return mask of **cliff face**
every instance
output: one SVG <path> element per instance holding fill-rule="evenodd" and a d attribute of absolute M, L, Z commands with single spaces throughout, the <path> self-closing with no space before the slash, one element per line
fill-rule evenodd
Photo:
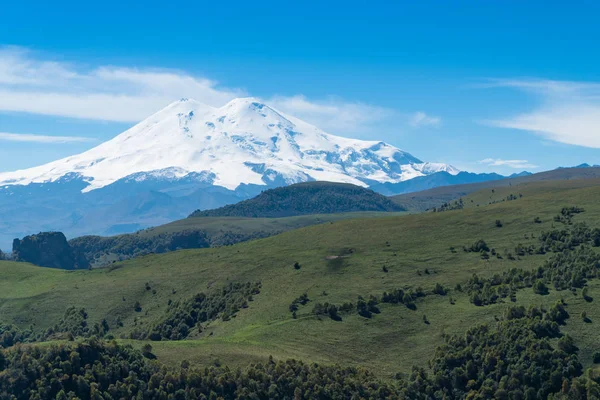
<path fill-rule="evenodd" d="M 87 261 L 82 257 L 77 256 L 68 243 L 64 234 L 60 232 L 45 232 L 34 235 L 26 236 L 22 240 L 14 239 L 13 244 L 13 249 L 15 260 L 27 262 L 40 266 L 52 268 L 68 269 L 87 268 Z"/>

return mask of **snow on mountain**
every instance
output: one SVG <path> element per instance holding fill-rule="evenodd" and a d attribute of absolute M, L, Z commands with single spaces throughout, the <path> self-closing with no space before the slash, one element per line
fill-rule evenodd
<path fill-rule="evenodd" d="M 76 174 L 89 183 L 84 192 L 102 188 L 126 177 L 138 181 L 151 178 L 173 180 L 195 177 L 229 189 L 235 189 L 241 184 L 272 185 L 288 184 L 310 180 L 336 181 L 368 186 L 373 183 L 395 183 L 442 171 L 457 174 L 458 170 L 445 164 L 423 162 L 410 154 L 383 142 L 351 139 L 328 134 L 314 126 L 279 111 L 253 98 L 239 98 L 218 109 L 185 98 L 173 103 L 116 137 L 86 152 L 33 168 L 0 174 L 0 185 L 26 185 L 32 183 L 54 182 L 68 174 Z"/>

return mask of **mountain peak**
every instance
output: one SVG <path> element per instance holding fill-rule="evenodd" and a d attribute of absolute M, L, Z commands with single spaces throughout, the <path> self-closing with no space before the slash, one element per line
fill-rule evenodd
<path fill-rule="evenodd" d="M 249 105 L 254 104 L 258 106 L 264 106 L 264 103 L 259 99 L 255 97 L 241 97 L 239 98 L 235 98 L 228 102 L 225 107 L 229 106 L 244 105 Z"/>
<path fill-rule="evenodd" d="M 174 101 L 171 103 L 166 107 L 165 108 L 173 107 L 181 105 L 194 106 L 206 106 L 205 104 L 198 101 L 194 99 L 188 98 L 181 98 L 178 100 Z"/>
<path fill-rule="evenodd" d="M 243 114 L 247 112 L 253 112 L 257 113 L 262 114 L 263 118 L 268 113 L 272 113 L 276 114 L 279 118 L 285 118 L 279 112 L 275 110 L 271 107 L 267 105 L 259 99 L 255 97 L 246 97 L 242 98 L 236 98 L 227 103 L 227 104 L 220 109 L 230 113 L 239 114 Z"/>

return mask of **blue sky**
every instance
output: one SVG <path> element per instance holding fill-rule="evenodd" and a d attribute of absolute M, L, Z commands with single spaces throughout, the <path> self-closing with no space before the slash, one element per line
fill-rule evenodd
<path fill-rule="evenodd" d="M 329 132 L 344 136 L 386 141 L 428 161 L 447 162 L 467 171 L 495 171 L 507 174 L 522 170 L 538 171 L 587 162 L 600 164 L 600 78 L 598 44 L 600 7 L 594 2 L 512 1 L 371 1 L 237 2 L 105 2 L 32 1 L 3 4 L 0 19 L 0 172 L 25 168 L 83 151 L 119 133 L 179 97 L 191 97 L 218 107 L 235 96 L 256 96 Z"/>

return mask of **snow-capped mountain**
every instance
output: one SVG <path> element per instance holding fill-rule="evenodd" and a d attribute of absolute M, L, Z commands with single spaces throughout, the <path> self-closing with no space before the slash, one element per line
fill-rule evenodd
<path fill-rule="evenodd" d="M 423 162 L 410 154 L 383 142 L 349 139 L 329 134 L 308 123 L 283 113 L 253 98 L 239 98 L 218 109 L 188 99 L 183 99 L 173 103 L 111 140 L 83 153 L 33 168 L 0 174 L 0 185 L 21 185 L 56 182 L 67 176 L 75 176 L 88 183 L 82 192 L 89 192 L 123 181 L 165 180 L 169 181 L 190 180 L 234 190 L 243 184 L 250 185 L 277 186 L 311 180 L 343 182 L 366 186 L 376 183 L 395 183 L 443 171 L 456 175 L 459 171 L 449 165 Z"/>
<path fill-rule="evenodd" d="M 187 217 L 193 210 L 216 208 L 250 198 L 266 189 L 303 181 L 320 180 L 351 183 L 376 189 L 385 186 L 386 193 L 393 193 L 396 186 L 416 177 L 435 179 L 440 174 L 458 174 L 457 170 L 449 165 L 423 162 L 410 154 L 383 142 L 355 140 L 328 134 L 314 126 L 279 111 L 253 98 L 234 99 L 219 109 L 185 99 L 175 102 L 114 138 L 86 152 L 33 168 L 0 174 L 0 248 L 7 249 L 14 238 L 42 231 L 61 231 L 70 237 L 93 234 L 108 235 L 131 232 Z"/>

